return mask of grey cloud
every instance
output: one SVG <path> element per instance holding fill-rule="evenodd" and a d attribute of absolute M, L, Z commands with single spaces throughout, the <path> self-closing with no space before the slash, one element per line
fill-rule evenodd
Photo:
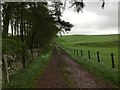
<path fill-rule="evenodd" d="M 75 19 L 78 21 L 76 21 L 71 18 L 71 14 L 73 13 L 77 13 L 75 12 L 70 11 L 72 10 L 67 10 L 68 15 L 67 16 L 69 17 L 63 18 L 72 22 L 75 22 L 74 25 L 75 23 L 75 26 L 70 33 L 72 34 L 73 32 L 73 34 L 77 33 L 75 34 L 79 33 L 78 34 L 82 33 L 89 34 L 96 34 L 105 33 L 103 32 L 110 34 L 108 33 L 113 33 L 113 34 L 117 32 L 118 22 L 118 3 L 112 2 L 107 2 L 104 10 L 100 8 L 100 6 L 99 2 L 88 2 L 87 1 L 86 6 L 83 11 L 83 16 L 84 14 L 84 12 L 90 12 L 100 17 L 96 18 L 96 20 L 92 21 L 88 21 L 87 19 L 86 23 L 85 20 L 83 24 L 79 19 Z M 91 18 L 92 17 L 87 18 L 89 17 L 85 17 L 88 19 Z"/>

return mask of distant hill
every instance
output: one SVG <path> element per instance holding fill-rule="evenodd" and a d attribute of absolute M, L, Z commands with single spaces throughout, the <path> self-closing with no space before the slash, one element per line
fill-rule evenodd
<path fill-rule="evenodd" d="M 97 42 L 102 42 L 115 41 L 119 41 L 118 37 L 120 37 L 120 34 L 113 34 L 111 35 L 63 35 L 62 37 L 58 37 L 61 39 L 65 41 L 72 42 L 86 43 Z"/>

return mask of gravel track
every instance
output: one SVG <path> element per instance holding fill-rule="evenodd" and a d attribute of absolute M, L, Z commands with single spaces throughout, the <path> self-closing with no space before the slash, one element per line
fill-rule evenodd
<path fill-rule="evenodd" d="M 63 62 L 65 67 L 66 67 L 67 72 L 69 72 L 69 75 L 73 78 L 70 80 L 74 80 L 75 86 L 71 87 L 74 88 L 116 88 L 116 87 L 109 83 L 103 80 L 102 80 L 94 75 L 94 74 L 90 72 L 75 62 L 74 61 L 71 57 L 60 48 L 58 47 L 53 47 L 53 51 L 50 62 L 49 63 L 49 64 L 46 68 L 41 77 L 39 77 L 36 83 L 36 87 L 39 88 L 69 88 L 68 83 L 64 78 L 64 76 L 62 70 L 62 66 Z"/>

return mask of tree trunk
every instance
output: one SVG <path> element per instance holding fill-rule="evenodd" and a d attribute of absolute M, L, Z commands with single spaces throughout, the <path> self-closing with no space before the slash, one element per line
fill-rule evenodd
<path fill-rule="evenodd" d="M 9 19 L 5 18 L 3 21 L 3 31 L 2 36 L 3 38 L 8 36 L 8 31 L 9 23 Z"/>
<path fill-rule="evenodd" d="M 21 9 L 21 22 L 20 22 L 20 37 L 21 37 L 21 41 L 24 43 L 24 25 L 23 25 L 23 13 L 22 13 L 23 12 L 22 9 Z M 23 64 L 23 68 L 25 68 L 26 67 L 26 60 L 25 60 L 25 49 L 24 49 L 24 46 L 22 47 L 22 64 Z M 21 5 L 22 6 L 22 5 Z M 22 7 L 21 8 L 22 8 Z"/>
<path fill-rule="evenodd" d="M 9 78 L 8 67 L 7 56 L 5 55 L 3 55 L 2 62 L 3 74 L 3 78 L 5 83 L 9 83 Z"/>
<path fill-rule="evenodd" d="M 13 24 L 13 20 L 11 20 L 11 33 L 12 31 L 11 35 L 13 36 L 13 29 L 14 25 Z"/>
<path fill-rule="evenodd" d="M 19 38 L 19 26 L 17 22 L 17 31 L 16 29 L 17 33 L 17 37 Z"/>
<path fill-rule="evenodd" d="M 11 11 L 13 6 L 12 3 L 7 4 L 9 3 L 7 3 L 3 9 L 4 10 L 3 15 L 4 13 L 3 20 L 3 30 L 2 37 L 7 37 L 8 35 L 9 22 L 11 15 Z"/>
<path fill-rule="evenodd" d="M 34 54 L 33 56 L 34 53 L 32 48 L 29 50 L 31 50 L 31 54 L 34 61 Z"/>
<path fill-rule="evenodd" d="M 17 25 L 15 20 L 14 29 L 14 35 L 16 35 L 17 29 L 16 31 Z"/>

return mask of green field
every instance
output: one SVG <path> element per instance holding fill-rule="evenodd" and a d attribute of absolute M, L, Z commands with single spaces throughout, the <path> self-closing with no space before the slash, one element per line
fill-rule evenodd
<path fill-rule="evenodd" d="M 102 35 L 96 36 L 98 35 L 94 36 L 96 35 L 91 36 L 93 35 L 72 35 L 68 36 L 64 36 L 59 38 L 59 42 L 65 47 L 71 49 L 71 50 L 76 49 L 80 51 L 81 49 L 83 52 L 83 56 L 87 58 L 88 56 L 88 51 L 90 51 L 91 57 L 92 60 L 96 60 L 97 58 L 97 57 L 96 53 L 99 52 L 100 54 L 100 61 L 110 66 L 111 66 L 111 53 L 113 53 L 114 54 L 115 68 L 118 68 L 118 35 L 104 35 L 100 36 Z"/>
<path fill-rule="evenodd" d="M 76 59 L 77 62 L 81 64 L 87 68 L 91 71 L 95 73 L 96 73 L 96 75 L 100 76 L 109 81 L 115 84 L 119 83 L 118 82 L 118 66 L 119 68 L 118 61 L 118 44 L 119 40 L 118 39 L 119 35 L 68 35 L 66 36 L 60 37 L 57 39 L 57 43 L 58 41 L 67 51 L 68 49 L 68 52 L 72 57 Z M 112 68 L 111 55 L 112 52 L 114 55 L 115 68 Z M 100 63 L 98 63 L 97 58 L 97 52 L 99 52 L 100 56 Z M 73 54 L 73 49 L 75 49 L 79 51 L 78 53 L 78 57 L 76 54 Z M 90 51 L 90 53 L 91 59 L 88 58 L 88 51 Z M 80 54 L 81 49 L 83 53 L 83 55 L 81 58 L 81 52 Z"/>

